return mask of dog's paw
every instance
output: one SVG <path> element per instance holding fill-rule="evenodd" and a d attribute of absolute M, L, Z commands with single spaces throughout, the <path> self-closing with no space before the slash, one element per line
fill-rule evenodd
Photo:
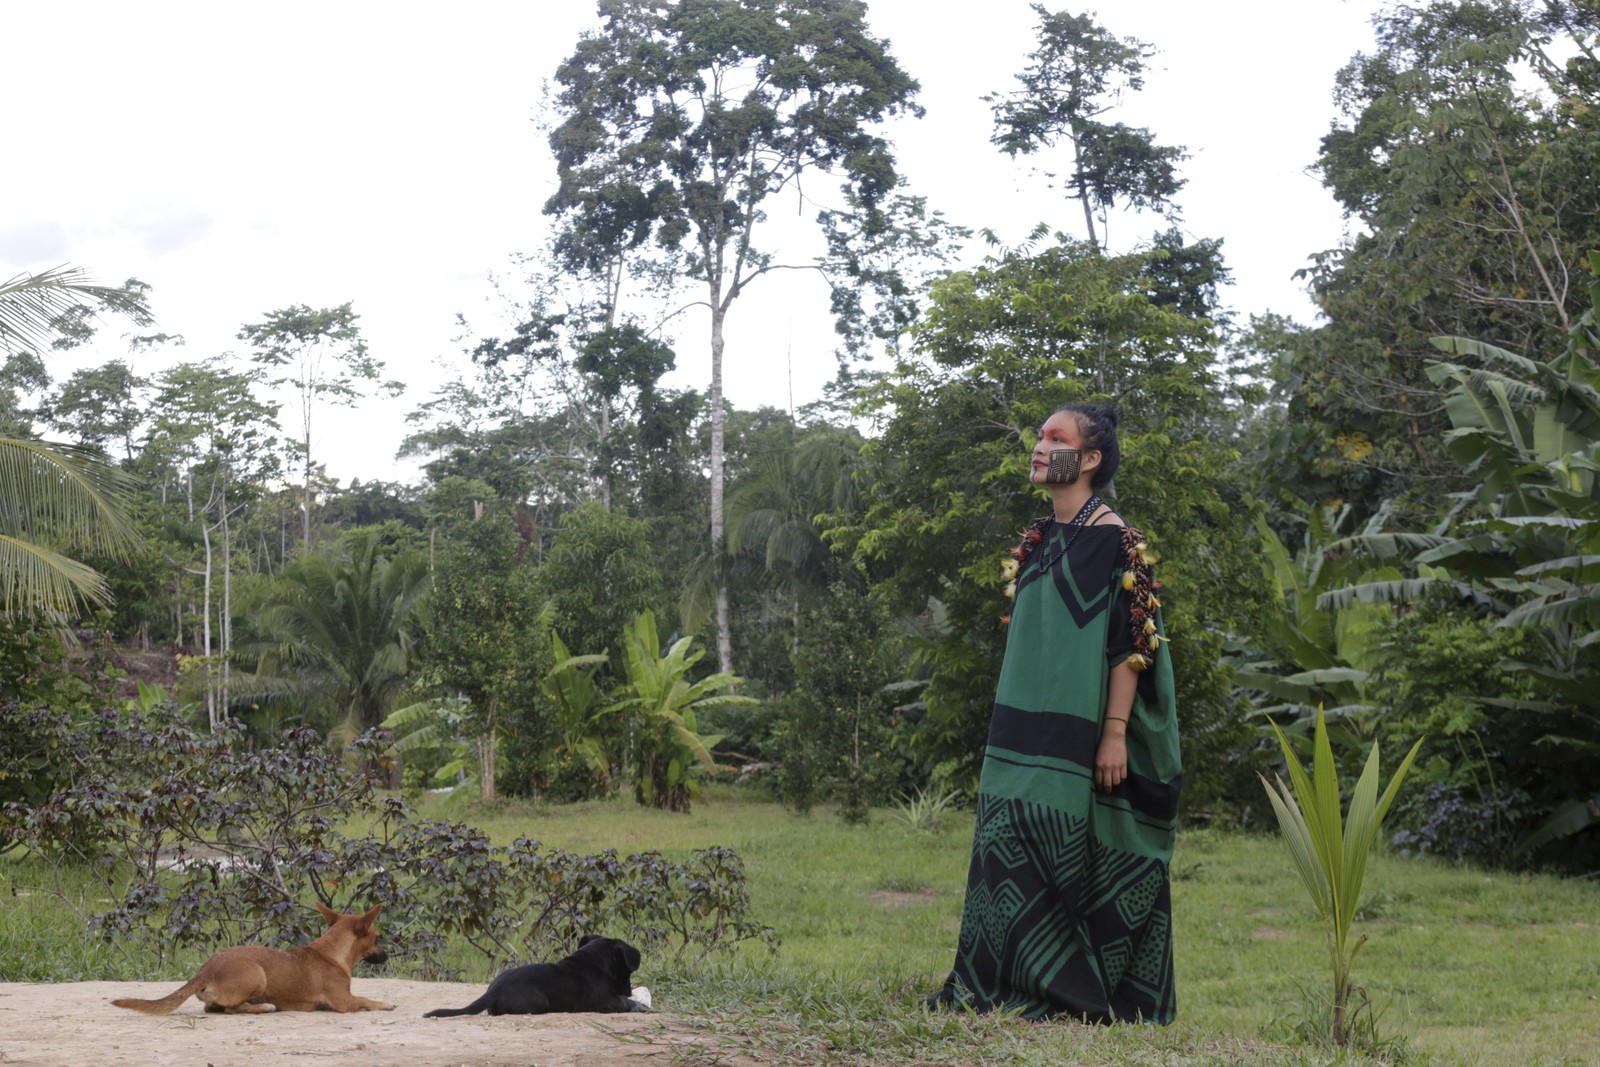
<path fill-rule="evenodd" d="M 374 1002 L 373 1010 L 391 1011 L 396 1010 L 396 1005 L 388 1002 Z"/>
<path fill-rule="evenodd" d="M 651 991 L 646 987 L 641 986 L 633 988 L 630 994 L 630 999 L 643 1008 L 648 1009 L 652 1006 Z"/>

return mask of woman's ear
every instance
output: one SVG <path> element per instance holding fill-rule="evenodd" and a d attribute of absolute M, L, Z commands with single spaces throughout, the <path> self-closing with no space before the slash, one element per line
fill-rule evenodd
<path fill-rule="evenodd" d="M 1080 466 L 1080 476 L 1087 476 L 1099 466 L 1103 458 L 1102 450 L 1085 450 Z"/>

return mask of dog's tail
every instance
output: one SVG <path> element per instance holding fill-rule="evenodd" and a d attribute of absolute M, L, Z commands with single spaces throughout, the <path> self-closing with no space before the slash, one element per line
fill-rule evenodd
<path fill-rule="evenodd" d="M 198 975 L 177 990 L 163 998 L 152 1000 L 129 998 L 121 998 L 110 1001 L 115 1006 L 126 1008 L 147 1014 L 158 1015 L 170 1014 L 204 985 L 202 977 Z"/>
<path fill-rule="evenodd" d="M 441 1008 L 425 1013 L 424 1018 L 449 1017 L 477 1014 L 483 1012 L 488 1005 L 489 999 L 488 992 L 464 1008 L 458 1009 Z"/>

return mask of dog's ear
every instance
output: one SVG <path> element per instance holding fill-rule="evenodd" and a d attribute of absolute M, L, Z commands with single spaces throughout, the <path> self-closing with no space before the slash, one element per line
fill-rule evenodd
<path fill-rule="evenodd" d="M 617 941 L 615 950 L 618 960 L 622 967 L 624 975 L 630 975 L 637 971 L 642 961 L 641 954 L 637 948 L 625 942 Z"/>
<path fill-rule="evenodd" d="M 382 911 L 383 905 L 380 903 L 375 905 L 368 911 L 361 916 L 360 926 L 367 927 L 371 926 Z"/>
<path fill-rule="evenodd" d="M 599 935 L 591 934 L 585 934 L 580 937 L 577 947 L 582 948 L 590 943 L 601 939 Z"/>
<path fill-rule="evenodd" d="M 313 902 L 316 909 L 329 924 L 331 925 L 339 919 L 340 914 L 319 900 Z"/>

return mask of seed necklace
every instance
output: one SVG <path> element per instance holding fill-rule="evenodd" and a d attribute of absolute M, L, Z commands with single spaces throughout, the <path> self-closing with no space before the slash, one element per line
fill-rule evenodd
<path fill-rule="evenodd" d="M 1085 504 L 1067 526 L 1070 531 L 1060 549 L 1053 555 L 1045 558 L 1040 565 L 1039 574 L 1047 574 L 1053 566 L 1068 550 L 1085 524 L 1086 520 L 1104 502 L 1095 494 Z"/>

